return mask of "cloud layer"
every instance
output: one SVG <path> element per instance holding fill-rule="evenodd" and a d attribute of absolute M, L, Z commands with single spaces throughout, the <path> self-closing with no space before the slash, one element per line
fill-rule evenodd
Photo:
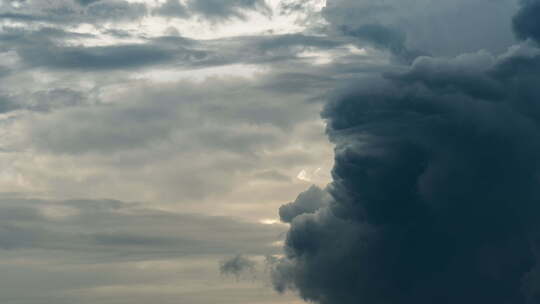
<path fill-rule="evenodd" d="M 538 132 L 538 89 L 539 59 L 536 1 L 498 0 L 418 1 L 308 0 L 236 1 L 196 0 L 0 0 L 0 215 L 0 258 L 2 303 L 202 303 L 289 303 L 294 296 L 277 297 L 258 283 L 220 276 L 219 264 L 227 274 L 243 274 L 266 255 L 277 290 L 295 289 L 306 300 L 327 304 L 344 303 L 474 302 L 537 303 L 536 224 Z M 286 226 L 290 225 L 284 252 L 280 252 Z M 332 183 L 328 174 L 335 160 Z"/>

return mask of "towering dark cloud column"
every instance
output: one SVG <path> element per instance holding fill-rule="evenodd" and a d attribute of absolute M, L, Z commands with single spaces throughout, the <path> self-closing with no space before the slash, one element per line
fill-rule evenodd
<path fill-rule="evenodd" d="M 523 6 L 513 20 L 514 30 L 518 38 L 525 39 L 530 38 L 540 42 L 540 1 L 536 0 L 522 0 Z"/>
<path fill-rule="evenodd" d="M 364 80 L 352 89 L 338 92 L 322 113 L 328 124 L 328 136 L 336 146 L 332 183 L 326 189 L 332 196 L 331 202 L 292 218 L 285 246 L 286 257 L 276 266 L 272 277 L 277 290 L 295 289 L 305 299 L 324 304 L 391 304 L 474 303 L 507 304 L 540 303 L 538 261 L 540 222 L 540 52 L 535 43 L 529 41 L 513 47 L 502 56 L 493 56 L 484 51 L 448 59 L 418 57 L 405 71 Z M 540 14 L 538 1 L 526 1 L 514 21 L 519 38 L 538 39 Z"/>

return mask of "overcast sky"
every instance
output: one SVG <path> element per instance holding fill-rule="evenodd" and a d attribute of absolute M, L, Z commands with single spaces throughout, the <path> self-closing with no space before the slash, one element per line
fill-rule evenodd
<path fill-rule="evenodd" d="M 343 0 L 0 0 L 0 274 L 0 302 L 7 304 L 145 304 L 149 303 L 252 304 L 304 303 L 301 298 L 327 304 L 338 304 L 331 294 L 313 295 L 297 281 L 284 279 L 283 288 L 270 272 L 284 255 L 283 247 L 290 224 L 298 214 L 315 212 L 337 197 L 323 189 L 331 182 L 335 145 L 340 152 L 356 145 L 356 138 L 332 136 L 339 116 L 324 106 L 336 96 L 360 88 L 381 89 L 381 77 L 402 77 L 400 81 L 428 77 L 431 85 L 452 90 L 516 54 L 538 56 L 534 30 L 520 28 L 513 18 L 526 0 L 389 0 L 385 1 Z M 355 116 L 342 119 L 350 124 Z M 339 163 L 333 178 L 339 177 Z"/>

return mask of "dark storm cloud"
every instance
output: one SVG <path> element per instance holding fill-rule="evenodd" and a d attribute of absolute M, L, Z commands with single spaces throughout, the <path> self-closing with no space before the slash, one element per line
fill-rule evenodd
<path fill-rule="evenodd" d="M 531 42 L 513 46 L 502 56 L 493 56 L 484 51 L 450 58 L 420 57 L 402 71 L 369 77 L 349 88 L 337 90 L 321 115 L 328 121 L 327 134 L 335 146 L 335 165 L 332 172 L 333 182 L 326 188 L 332 197 L 332 203 L 313 212 L 313 208 L 293 218 L 285 244 L 286 257 L 274 265 L 272 276 L 276 290 L 296 289 L 303 299 L 323 304 L 384 303 L 404 304 L 453 303 L 475 303 L 514 304 L 539 303 L 538 276 L 540 229 L 540 86 L 540 50 Z M 540 19 L 536 9 L 526 4 L 518 16 L 530 15 Z"/>
<path fill-rule="evenodd" d="M 322 12 L 323 16 L 336 31 L 362 38 L 361 43 L 371 43 L 377 46 L 390 46 L 389 50 L 399 55 L 403 55 L 406 49 L 413 54 L 406 54 L 406 58 L 416 54 L 419 49 L 424 53 L 453 56 L 463 52 L 475 51 L 484 48 L 497 51 L 502 51 L 514 42 L 510 27 L 511 19 L 516 7 L 517 0 L 458 0 L 442 2 L 435 0 L 392 0 L 388 1 L 352 0 L 328 0 L 326 6 Z"/>
<path fill-rule="evenodd" d="M 345 35 L 354 37 L 360 40 L 360 43 L 372 43 L 375 47 L 388 50 L 393 54 L 399 58 L 406 61 L 411 61 L 422 54 L 418 51 L 409 50 L 406 46 L 406 38 L 405 34 L 397 29 L 391 27 L 378 24 L 365 24 L 355 28 L 350 28 L 346 26 L 341 27 L 341 30 Z"/>
<path fill-rule="evenodd" d="M 280 219 L 284 222 L 289 223 L 297 216 L 303 214 L 315 213 L 316 211 L 325 206 L 330 202 L 330 198 L 327 192 L 317 186 L 313 185 L 306 191 L 302 193 L 297 197 L 295 201 L 285 205 L 281 206 L 279 210 Z"/>
<path fill-rule="evenodd" d="M 514 30 L 519 39 L 525 39 L 530 38 L 540 42 L 540 21 L 538 17 L 540 14 L 540 1 L 536 0 L 522 0 L 523 6 L 513 20 Z"/>

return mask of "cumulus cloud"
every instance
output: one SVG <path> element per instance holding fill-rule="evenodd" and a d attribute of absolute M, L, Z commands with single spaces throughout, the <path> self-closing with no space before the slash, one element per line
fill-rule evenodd
<path fill-rule="evenodd" d="M 299 195 L 294 202 L 281 206 L 279 210 L 280 220 L 287 223 L 291 223 L 295 217 L 299 215 L 309 213 L 313 213 L 329 203 L 330 198 L 327 192 L 317 186 L 313 185 L 307 190 Z"/>
<path fill-rule="evenodd" d="M 399 71 L 373 75 L 350 87 L 336 90 L 321 115 L 328 121 L 327 134 L 335 146 L 335 165 L 332 172 L 333 180 L 327 188 L 333 202 L 313 213 L 313 208 L 304 211 L 293 220 L 285 242 L 285 257 L 273 267 L 273 279 L 276 290 L 296 289 L 303 299 L 323 304 L 382 303 L 538 303 L 538 250 L 540 211 L 538 185 L 540 181 L 540 110 L 538 106 L 540 73 L 538 46 L 526 41 L 498 56 L 482 51 L 443 58 L 421 56 Z M 522 18 L 539 18 L 534 1 L 526 2 L 516 18 L 516 30 L 524 38 L 536 38 L 534 28 L 519 29 Z M 394 8 L 372 5 L 373 10 L 392 15 Z"/>

